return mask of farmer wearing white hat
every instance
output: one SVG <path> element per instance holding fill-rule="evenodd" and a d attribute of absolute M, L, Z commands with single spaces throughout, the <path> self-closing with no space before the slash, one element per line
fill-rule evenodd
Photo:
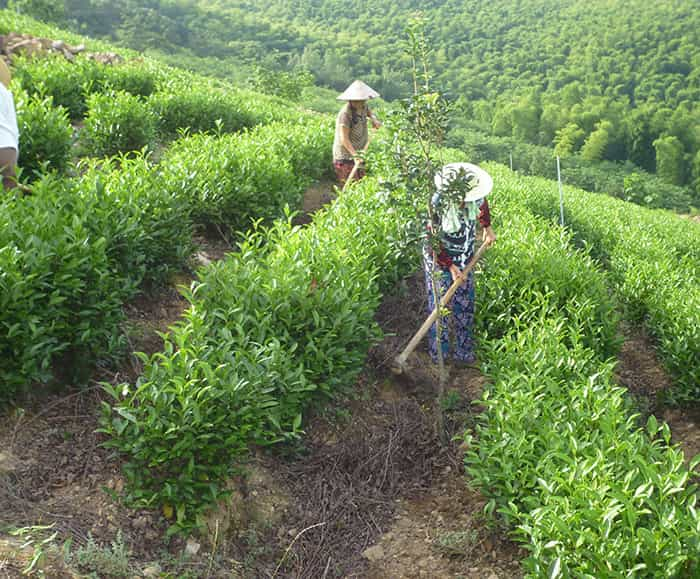
<path fill-rule="evenodd" d="M 483 243 L 490 245 L 497 239 L 491 226 L 489 206 L 486 197 L 492 190 L 493 182 L 489 174 L 478 166 L 467 163 L 453 163 L 444 166 L 434 177 L 437 191 L 432 199 L 433 221 L 428 224 L 429 234 L 423 253 L 424 267 L 428 298 L 428 311 L 433 312 L 436 301 L 433 292 L 433 278 L 440 289 L 440 295 L 444 295 L 450 285 L 462 275 L 462 271 L 473 255 L 477 219 L 483 228 Z M 473 272 L 469 271 L 466 280 L 455 293 L 450 306 L 452 313 L 455 337 L 453 358 L 457 364 L 470 364 L 475 362 L 473 330 L 475 295 Z M 449 334 L 446 323 L 441 329 L 441 347 L 444 360 L 450 355 Z M 433 360 L 437 361 L 436 328 L 434 324 L 429 333 L 429 351 Z"/>
<path fill-rule="evenodd" d="M 361 81 L 355 80 L 337 99 L 347 102 L 337 115 L 335 135 L 333 147 L 334 168 L 338 179 L 343 185 L 352 173 L 356 160 L 360 166 L 355 173 L 354 178 L 359 179 L 364 176 L 364 169 L 361 165 L 363 161 L 360 155 L 365 151 L 368 144 L 368 133 L 367 120 L 370 119 L 374 128 L 378 128 L 381 124 L 367 105 L 368 100 L 380 96 L 377 92 Z"/>
<path fill-rule="evenodd" d="M 15 172 L 19 148 L 19 134 L 13 97 L 9 89 L 11 77 L 10 71 L 3 59 L 0 57 L 0 169 L 4 188 L 9 189 L 17 186 Z"/>

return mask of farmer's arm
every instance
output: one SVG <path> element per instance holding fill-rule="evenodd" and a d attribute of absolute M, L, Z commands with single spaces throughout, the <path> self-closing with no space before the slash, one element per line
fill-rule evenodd
<path fill-rule="evenodd" d="M 487 199 L 484 199 L 480 207 L 479 221 L 483 229 L 483 243 L 490 247 L 496 240 L 496 235 L 491 226 L 490 210 Z"/>
<path fill-rule="evenodd" d="M 371 109 L 368 108 L 368 117 L 371 119 L 373 128 L 376 129 L 381 128 L 382 124 Z"/>

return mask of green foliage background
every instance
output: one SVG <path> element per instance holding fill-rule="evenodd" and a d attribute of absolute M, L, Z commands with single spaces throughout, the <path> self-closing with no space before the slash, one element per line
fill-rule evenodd
<path fill-rule="evenodd" d="M 445 95 L 458 105 L 452 125 L 531 144 L 554 146 L 562 157 L 580 152 L 585 161 L 630 161 L 646 171 L 659 172 L 668 183 L 698 191 L 700 179 L 700 12 L 693 0 L 650 3 L 643 0 L 594 0 L 590 2 L 558 0 L 450 0 L 381 2 L 377 0 L 248 0 L 151 0 L 147 2 L 86 0 L 12 0 L 11 8 L 143 51 L 156 50 L 167 53 L 170 62 L 241 81 L 266 84 L 267 70 L 283 72 L 292 84 L 301 82 L 309 70 L 318 84 L 340 91 L 354 77 L 361 77 L 390 100 L 407 96 L 410 88 L 409 65 L 400 40 L 411 13 L 419 9 L 425 14 L 433 50 L 431 66 Z"/>

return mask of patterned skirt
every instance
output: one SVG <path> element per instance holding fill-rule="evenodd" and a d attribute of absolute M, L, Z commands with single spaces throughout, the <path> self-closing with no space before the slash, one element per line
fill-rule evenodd
<path fill-rule="evenodd" d="M 443 358 L 447 360 L 451 357 L 458 362 L 472 363 L 475 359 L 475 346 L 473 334 L 475 303 L 475 282 L 473 272 L 469 272 L 466 282 L 461 285 L 454 295 L 448 307 L 451 314 L 442 318 L 440 342 Z M 424 269 L 426 288 L 428 299 L 428 312 L 432 314 L 436 301 L 433 292 L 433 275 L 440 290 L 440 295 L 444 295 L 452 283 L 452 277 L 449 271 L 438 266 L 433 266 L 432 261 L 424 254 Z M 433 361 L 437 362 L 437 329 L 435 323 L 428 332 L 429 352 Z"/>
<path fill-rule="evenodd" d="M 346 182 L 352 171 L 354 166 L 354 160 L 334 160 L 334 168 L 337 179 L 342 185 Z M 359 166 L 352 180 L 361 180 L 365 175 L 365 170 L 363 166 Z"/>

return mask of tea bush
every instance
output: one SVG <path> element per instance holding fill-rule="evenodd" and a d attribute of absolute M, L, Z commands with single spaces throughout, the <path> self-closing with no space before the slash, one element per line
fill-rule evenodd
<path fill-rule="evenodd" d="M 139 98 L 124 92 L 92 93 L 87 100 L 89 109 L 80 136 L 80 146 L 85 154 L 98 157 L 104 157 L 152 148 L 155 141 L 155 127 L 156 119 L 147 104 Z"/>
<path fill-rule="evenodd" d="M 164 67 L 144 61 L 129 61 L 122 64 L 106 65 L 79 55 L 72 62 L 61 56 L 51 53 L 40 58 L 14 58 L 13 63 L 13 71 L 23 88 L 32 96 L 51 96 L 56 106 L 64 106 L 72 120 L 80 120 L 88 110 L 87 97 L 93 93 L 116 92 L 122 91 L 136 96 L 147 97 L 155 92 L 165 75 Z"/>
<path fill-rule="evenodd" d="M 255 123 L 255 118 L 239 108 L 237 100 L 219 91 L 201 91 L 184 90 L 177 92 L 159 92 L 152 95 L 149 99 L 149 104 L 156 116 L 159 135 L 164 139 L 175 139 L 181 130 L 186 129 L 191 133 L 206 132 L 228 133 L 236 132 L 246 127 L 252 127 Z"/>
<path fill-rule="evenodd" d="M 660 426 L 651 417 L 646 429 L 640 428 L 623 395 L 624 389 L 614 386 L 613 365 L 607 358 L 614 351 L 612 306 L 604 290 L 604 278 L 586 255 L 572 251 L 569 238 L 558 231 L 548 232 L 546 222 L 527 215 L 517 203 L 503 204 L 514 212 L 507 218 L 497 217 L 497 227 L 504 232 L 489 259 L 487 275 L 483 277 L 481 328 L 491 339 L 486 348 L 485 368 L 495 382 L 482 401 L 487 409 L 475 430 L 478 442 L 465 458 L 470 474 L 498 511 L 516 528 L 516 535 L 531 552 L 524 565 L 530 576 L 626 577 L 631 576 L 694 576 L 700 563 L 699 521 L 695 509 L 697 486 L 688 483 L 690 474 L 679 450 L 671 446 L 668 425 Z M 541 261 L 536 275 L 532 274 L 533 254 L 554 256 L 553 262 Z"/>
<path fill-rule="evenodd" d="M 83 200 L 72 182 L 47 177 L 33 185 L 34 195 L 24 198 L 5 197 L 0 200 L 0 259 L 3 275 L 0 279 L 0 325 L 3 329 L 0 340 L 0 379 L 3 385 L 0 398 L 7 399 L 20 389 L 29 387 L 33 382 L 47 382 L 52 376 L 52 364 L 58 355 L 66 356 L 66 365 L 79 373 L 95 357 L 114 353 L 123 345 L 114 330 L 122 320 L 121 306 L 125 291 L 113 274 L 104 238 L 94 234 L 91 214 L 87 211 Z"/>
<path fill-rule="evenodd" d="M 219 134 L 236 132 L 259 125 L 279 122 L 290 123 L 308 121 L 317 123 L 323 118 L 319 115 L 301 112 L 285 102 L 266 95 L 255 94 L 245 90 L 218 87 L 190 78 L 187 83 L 183 81 L 165 83 L 160 91 L 150 96 L 149 103 L 158 120 L 158 131 L 163 139 L 174 139 L 184 130 L 190 133 L 206 132 Z"/>
<path fill-rule="evenodd" d="M 151 284 L 164 282 L 169 273 L 182 267 L 192 252 L 192 226 L 189 207 L 182 199 L 172 197 L 161 185 L 159 175 L 153 170 L 147 157 L 138 153 L 134 158 L 93 161 L 84 163 L 77 185 L 87 209 L 92 218 L 91 225 L 96 236 L 104 238 L 111 267 L 125 288 L 130 288 L 128 293 L 131 297 L 145 281 Z"/>
<path fill-rule="evenodd" d="M 316 119 L 318 121 L 326 117 L 310 111 L 300 112 L 297 104 L 278 97 L 255 92 L 245 89 L 237 88 L 234 93 L 239 105 L 240 109 L 254 120 L 255 125 L 272 123 L 277 122 L 292 122 L 300 118 Z M 230 86 L 224 89 L 230 91 Z"/>
<path fill-rule="evenodd" d="M 312 116 L 297 116 L 291 120 L 260 125 L 249 133 L 251 137 L 264 143 L 276 154 L 289 162 L 295 173 L 305 176 L 309 180 L 316 180 L 330 175 L 332 170 L 332 145 L 333 127 L 327 118 Z"/>
<path fill-rule="evenodd" d="M 105 92 L 114 91 L 122 91 L 132 95 L 146 98 L 153 94 L 165 77 L 165 68 L 144 59 L 123 62 L 125 63 L 103 66 L 101 84 Z"/>
<path fill-rule="evenodd" d="M 103 82 L 105 66 L 84 57 L 78 57 L 73 62 L 67 61 L 64 57 L 50 54 L 45 57 L 32 59 L 20 58 L 13 60 L 13 72 L 23 88 L 31 95 L 51 96 L 55 105 L 64 107 L 72 120 L 82 119 L 87 110 L 87 95 L 101 87 Z"/>
<path fill-rule="evenodd" d="M 278 98 L 233 87 L 228 84 L 201 77 L 182 71 L 174 71 L 158 84 L 158 91 L 150 96 L 149 101 L 151 107 L 158 119 L 158 130 L 163 139 L 174 139 L 184 130 L 190 133 L 207 132 L 220 134 L 237 132 L 245 128 L 276 122 L 294 122 L 301 118 L 318 119 L 319 115 L 300 112 L 297 106 Z"/>
<path fill-rule="evenodd" d="M 579 243 L 590 245 L 591 250 L 609 269 L 612 286 L 626 305 L 627 315 L 636 322 L 643 322 L 650 334 L 656 339 L 660 356 L 674 377 L 673 391 L 667 393 L 670 398 L 680 401 L 700 399 L 700 268 L 700 233 L 696 224 L 664 211 L 646 209 L 599 194 L 567 189 L 565 196 L 565 221 Z M 559 220 L 559 200 L 555 184 L 540 179 L 519 178 L 517 182 L 505 171 L 494 166 L 496 178 L 507 184 L 505 195 L 531 210 L 552 220 Z"/>
<path fill-rule="evenodd" d="M 367 181 L 315 216 L 313 225 L 303 230 L 280 222 L 266 232 L 255 233 L 242 244 L 239 252 L 208 268 L 187 297 L 192 304 L 184 321 L 171 329 L 164 352 L 145 359 L 144 374 L 133 388 L 123 385 L 109 390 L 115 398 L 113 407 L 104 406 L 103 430 L 110 435 L 109 445 L 125 454 L 131 500 L 151 506 L 167 503 L 176 507 L 177 519 L 174 530 L 192 527 L 199 513 L 224 493 L 225 481 L 243 459 L 251 443 L 270 444 L 298 434 L 304 411 L 315 400 L 326 398 L 352 385 L 369 347 L 380 335 L 373 317 L 382 290 L 411 262 L 402 258 L 409 249 L 403 233 L 406 226 L 391 196 L 380 192 L 376 183 Z"/>
<path fill-rule="evenodd" d="M 0 239 L 0 266 L 4 274 L 0 280 L 0 324 L 6 331 L 0 334 L 0 378 L 3 384 L 0 399 L 6 400 L 32 383 L 46 383 L 54 377 L 54 366 L 60 360 L 64 367 L 75 367 L 73 375 L 61 375 L 63 379 L 81 379 L 97 358 L 119 354 L 124 344 L 120 329 L 123 302 L 133 297 L 144 282 L 160 283 L 173 268 L 182 266 L 191 252 L 191 225 L 188 205 L 170 197 L 158 184 L 158 176 L 150 169 L 147 159 L 140 157 L 115 163 L 87 165 L 79 179 L 44 178 L 33 185 L 34 195 L 25 198 L 3 197 Z"/>
<path fill-rule="evenodd" d="M 332 134 L 324 124 L 293 125 L 278 123 L 239 135 L 216 136 L 199 134 L 176 141 L 164 154 L 159 165 L 163 187 L 175 197 L 187 199 L 191 206 L 194 220 L 198 223 L 224 224 L 235 229 L 247 229 L 252 219 L 270 220 L 280 216 L 283 206 L 298 207 L 305 189 L 314 177 L 331 165 L 330 156 Z"/>
<path fill-rule="evenodd" d="M 30 181 L 47 172 L 65 173 L 71 158 L 71 149 L 73 138 L 73 132 L 66 110 L 61 107 L 54 107 L 51 97 L 29 96 L 22 90 L 14 92 L 20 138 L 19 146 L 20 150 L 20 157 L 18 163 L 22 170 L 23 178 Z"/>

